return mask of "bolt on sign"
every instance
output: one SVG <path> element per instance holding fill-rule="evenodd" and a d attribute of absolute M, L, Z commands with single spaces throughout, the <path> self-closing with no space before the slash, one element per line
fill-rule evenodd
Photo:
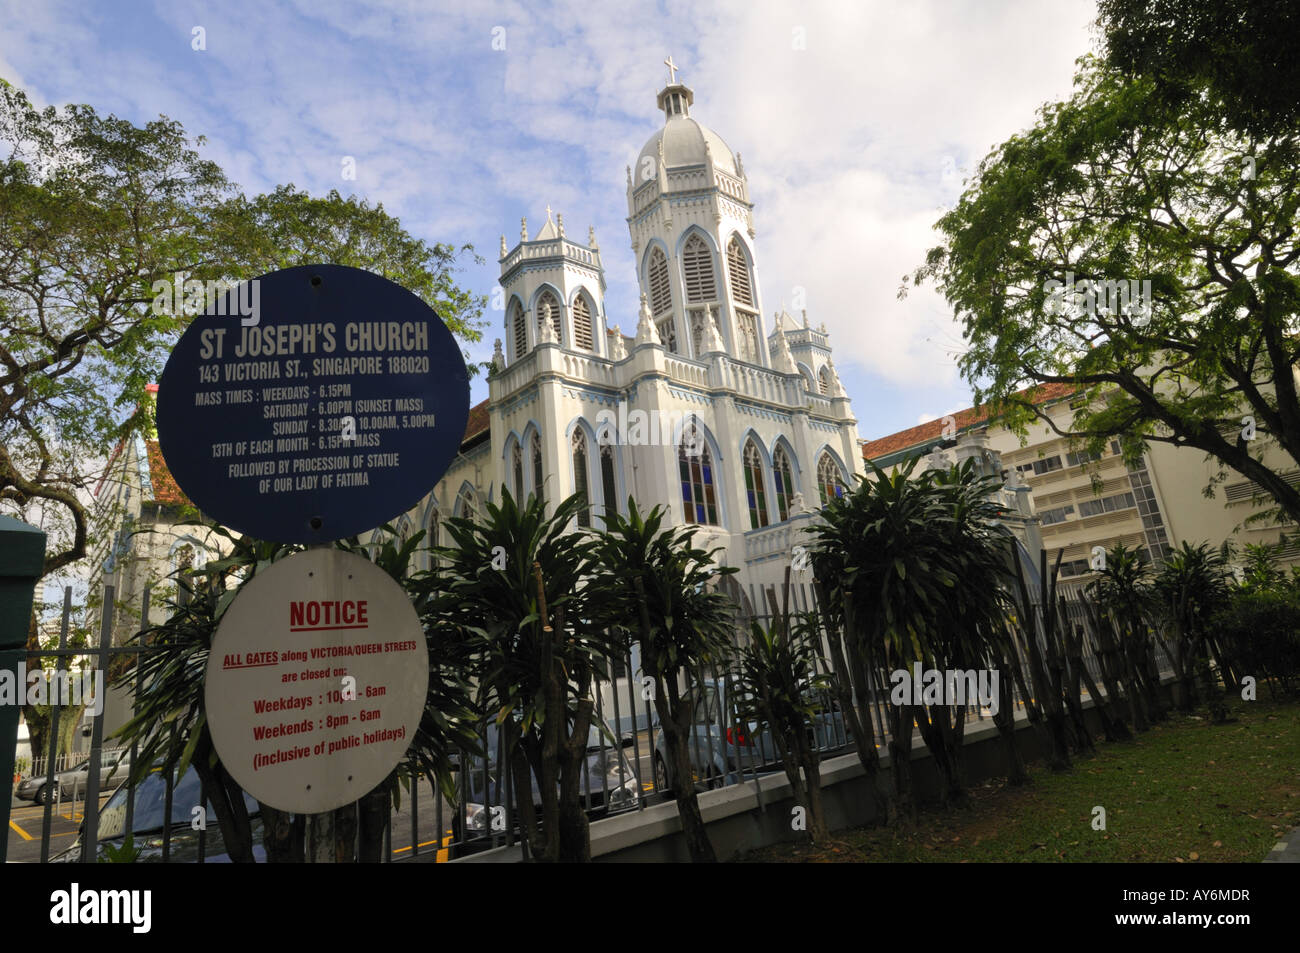
<path fill-rule="evenodd" d="M 281 560 L 247 581 L 221 619 L 206 666 L 205 707 L 212 739 L 226 769 L 245 791 L 261 802 L 291 813 L 318 814 L 352 803 L 380 784 L 409 748 L 422 716 L 428 685 L 428 658 L 424 634 L 415 610 L 398 583 L 367 559 L 341 550 L 316 549 Z"/>
<path fill-rule="evenodd" d="M 260 276 L 254 295 L 239 287 L 226 291 L 192 322 L 171 354 L 158 385 L 157 428 L 162 455 L 179 486 L 200 510 L 217 522 L 257 538 L 287 543 L 319 543 L 359 535 L 405 512 L 426 495 L 454 459 L 464 435 L 469 405 L 468 373 L 458 344 L 436 313 L 418 297 L 390 280 L 360 269 L 334 265 L 296 267 Z"/>

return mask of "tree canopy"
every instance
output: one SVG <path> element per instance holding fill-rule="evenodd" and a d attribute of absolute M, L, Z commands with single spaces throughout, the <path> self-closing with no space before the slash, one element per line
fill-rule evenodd
<path fill-rule="evenodd" d="M 270 193 L 248 197 L 212 162 L 199 154 L 204 138 L 191 139 L 178 122 L 162 117 L 141 126 L 83 105 L 36 109 L 22 91 L 0 79 L 0 508 L 32 522 L 34 508 L 51 539 L 46 575 L 85 557 L 96 525 L 88 495 L 118 439 L 147 426 L 151 405 L 145 394 L 191 315 L 155 306 L 154 282 L 244 280 L 275 269 L 310 263 L 335 263 L 367 268 L 403 285 L 432 306 L 462 342 L 479 340 L 484 300 L 455 283 L 460 261 L 473 250 L 412 237 L 382 206 L 333 192 L 317 199 L 287 183 Z"/>
<path fill-rule="evenodd" d="M 1033 418 L 1097 451 L 1117 435 L 1131 460 L 1152 440 L 1197 448 L 1260 485 L 1292 519 L 1300 519 L 1300 493 L 1277 467 L 1264 463 L 1265 446 L 1275 445 L 1300 462 L 1300 405 L 1293 369 L 1300 341 L 1297 332 L 1300 181 L 1300 127 L 1266 134 L 1235 131 L 1219 100 L 1207 95 L 1173 103 L 1158 94 L 1154 79 L 1127 76 L 1093 57 L 1083 57 L 1070 100 L 1043 106 L 1033 127 L 999 145 L 982 161 L 956 207 L 936 224 L 944 238 L 910 280 L 934 282 L 962 320 L 968 347 L 958 365 L 981 401 L 1005 412 L 1008 425 L 1022 433 Z M 1080 392 L 1071 429 L 1062 429 L 1021 390 L 1049 381 L 1075 385 Z"/>

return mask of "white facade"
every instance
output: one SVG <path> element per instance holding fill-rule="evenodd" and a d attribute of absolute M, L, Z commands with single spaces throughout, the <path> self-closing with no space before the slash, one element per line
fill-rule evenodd
<path fill-rule="evenodd" d="M 629 494 L 643 511 L 665 503 L 672 524 L 699 523 L 701 542 L 724 549 L 723 562 L 741 569 L 737 581 L 752 601 L 762 585 L 779 584 L 802 529 L 826 493 L 852 484 L 851 473 L 862 473 L 856 422 L 833 365 L 827 332 L 782 312 L 764 325 L 752 202 L 741 157 L 689 114 L 693 93 L 674 81 L 657 96 L 665 119 L 628 170 L 628 224 L 641 292 L 640 310 L 610 324 L 604 301 L 605 280 L 597 239 L 589 228 L 585 241 L 566 235 L 562 216 L 551 218 L 530 238 L 525 221 L 513 249 L 502 238 L 500 264 L 506 314 L 489 383 L 486 429 L 472 422 L 460 455 L 429 499 L 409 515 L 410 527 L 432 528 L 441 514 L 458 515 L 484 500 L 500 501 L 503 485 L 516 496 L 540 491 L 554 502 L 582 489 L 591 503 L 585 521 L 597 528 L 607 507 L 625 512 Z M 624 337 L 619 326 L 635 327 L 635 337 Z"/>

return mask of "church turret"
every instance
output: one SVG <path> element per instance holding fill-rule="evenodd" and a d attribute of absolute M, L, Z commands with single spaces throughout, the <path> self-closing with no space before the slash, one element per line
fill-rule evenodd
<path fill-rule="evenodd" d="M 548 205 L 545 222 L 532 239 L 528 238 L 526 217 L 521 219 L 521 241 L 510 251 L 503 250 L 500 260 L 502 286 L 506 308 L 505 325 L 508 359 L 513 365 L 539 345 L 554 343 L 565 349 L 604 356 L 608 347 L 603 296 L 606 284 L 593 229 L 589 230 L 586 246 L 565 235 L 563 215 L 554 215 Z"/>
<path fill-rule="evenodd" d="M 664 128 L 647 141 L 628 173 L 629 229 L 642 291 L 647 295 L 660 339 L 670 352 L 699 359 L 717 347 L 741 361 L 770 367 L 761 315 L 761 302 L 752 236 L 752 207 L 739 159 L 722 138 L 691 115 L 695 92 L 676 78 L 677 66 L 668 57 L 669 82 L 659 91 L 655 101 L 664 114 Z M 675 202 L 674 195 L 689 193 L 690 202 Z"/>

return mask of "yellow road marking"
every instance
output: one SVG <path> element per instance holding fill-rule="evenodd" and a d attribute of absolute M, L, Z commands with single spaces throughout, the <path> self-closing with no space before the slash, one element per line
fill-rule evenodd
<path fill-rule="evenodd" d="M 443 849 L 438 850 L 436 861 L 438 863 L 446 863 L 449 859 L 449 851 L 446 846 L 450 844 L 452 837 L 452 830 L 448 829 L 442 841 Z M 420 848 L 438 843 L 437 839 L 427 841 L 416 845 Z M 412 850 L 412 847 L 409 846 L 401 848 L 395 849 L 391 852 L 396 854 Z"/>
<path fill-rule="evenodd" d="M 33 838 L 18 825 L 15 821 L 11 820 L 10 825 L 24 840 L 31 841 Z"/>

